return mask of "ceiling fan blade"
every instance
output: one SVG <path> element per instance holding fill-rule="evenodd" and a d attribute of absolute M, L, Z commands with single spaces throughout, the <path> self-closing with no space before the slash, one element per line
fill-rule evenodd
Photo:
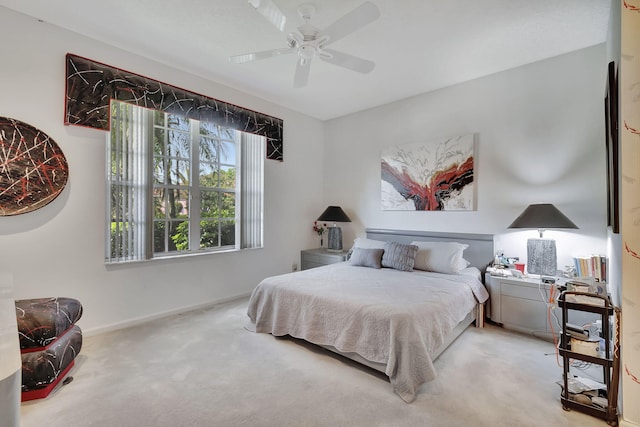
<path fill-rule="evenodd" d="M 286 17 L 275 4 L 272 0 L 249 0 L 249 3 L 265 18 L 272 24 L 282 32 L 283 32 L 287 20 Z"/>
<path fill-rule="evenodd" d="M 293 48 L 283 48 L 281 49 L 277 49 L 250 53 L 232 56 L 229 57 L 229 61 L 233 63 L 244 63 L 264 59 L 270 58 L 276 56 L 287 54 L 295 53 L 297 49 Z"/>
<path fill-rule="evenodd" d="M 311 59 L 300 58 L 297 63 L 294 79 L 294 88 L 298 88 L 303 87 L 307 84 L 309 76 L 310 69 Z"/>
<path fill-rule="evenodd" d="M 328 36 L 330 40 L 324 45 L 328 45 L 337 41 L 349 34 L 357 30 L 374 21 L 380 17 L 380 12 L 377 6 L 368 1 L 361 5 L 337 20 L 322 31 L 321 32 L 321 36 Z"/>
<path fill-rule="evenodd" d="M 320 59 L 326 62 L 346 68 L 361 73 L 370 73 L 375 67 L 375 63 L 352 55 L 337 51 L 324 48 L 323 53 L 327 53 L 330 55 L 319 55 Z"/>

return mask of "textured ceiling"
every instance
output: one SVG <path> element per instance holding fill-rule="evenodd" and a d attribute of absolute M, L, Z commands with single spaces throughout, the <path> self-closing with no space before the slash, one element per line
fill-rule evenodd
<path fill-rule="evenodd" d="M 286 33 L 301 24 L 295 10 L 305 0 L 273 0 L 289 19 L 283 35 L 245 0 L 111 0 L 107 2 L 91 0 L 0 0 L 0 5 L 143 56 L 241 90 L 319 119 L 326 120 L 572 51 L 605 42 L 609 15 L 610 0 L 371 0 L 378 6 L 381 15 L 379 19 L 331 45 L 333 49 L 374 61 L 377 67 L 369 74 L 361 74 L 317 60 L 312 62 L 308 85 L 302 88 L 292 88 L 297 56 L 285 55 L 243 64 L 230 64 L 228 56 L 286 47 Z M 311 22 L 320 30 L 361 4 L 364 0 L 319 0 L 314 3 L 317 11 Z"/>

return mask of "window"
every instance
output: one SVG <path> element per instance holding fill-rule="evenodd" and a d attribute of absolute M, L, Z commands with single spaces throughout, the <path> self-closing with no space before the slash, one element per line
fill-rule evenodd
<path fill-rule="evenodd" d="M 146 109 L 113 100 L 111 107 L 111 131 L 107 139 L 107 244 L 105 249 L 107 262 L 123 262 L 207 252 L 262 247 L 264 137 L 243 133 L 211 123 L 188 119 L 182 116 Z"/>

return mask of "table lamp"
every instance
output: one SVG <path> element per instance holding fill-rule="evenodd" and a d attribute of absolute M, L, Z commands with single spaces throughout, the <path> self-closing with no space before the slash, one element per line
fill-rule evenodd
<path fill-rule="evenodd" d="M 540 239 L 528 239 L 527 244 L 527 272 L 531 274 L 551 275 L 555 276 L 557 271 L 557 257 L 555 240 L 551 239 L 543 239 L 543 233 L 545 229 L 577 229 L 578 227 L 552 204 L 532 204 L 527 207 L 512 223 L 508 228 L 517 228 L 538 229 Z"/>
<path fill-rule="evenodd" d="M 336 225 L 336 222 L 351 222 L 350 218 L 346 214 L 339 206 L 330 206 L 318 217 L 317 221 L 328 222 L 332 222 L 334 223 L 332 227 L 328 227 L 328 245 L 327 247 L 329 252 L 341 252 L 343 248 L 342 243 L 342 229 Z"/>

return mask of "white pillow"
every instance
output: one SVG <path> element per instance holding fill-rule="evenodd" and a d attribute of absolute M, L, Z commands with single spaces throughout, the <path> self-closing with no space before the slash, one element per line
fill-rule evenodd
<path fill-rule="evenodd" d="M 385 241 L 381 241 L 377 240 L 360 237 L 354 239 L 353 245 L 350 249 L 347 255 L 347 260 L 350 260 L 355 248 L 370 249 L 384 249 Z"/>
<path fill-rule="evenodd" d="M 463 258 L 463 252 L 469 245 L 453 242 L 435 242 L 415 241 L 410 244 L 418 246 L 418 251 L 415 258 L 414 269 L 450 274 L 458 274 L 469 265 L 469 262 Z"/>
<path fill-rule="evenodd" d="M 360 237 L 357 237 L 354 241 L 353 247 L 368 249 L 384 249 L 385 243 L 387 242 L 377 240 Z"/>

